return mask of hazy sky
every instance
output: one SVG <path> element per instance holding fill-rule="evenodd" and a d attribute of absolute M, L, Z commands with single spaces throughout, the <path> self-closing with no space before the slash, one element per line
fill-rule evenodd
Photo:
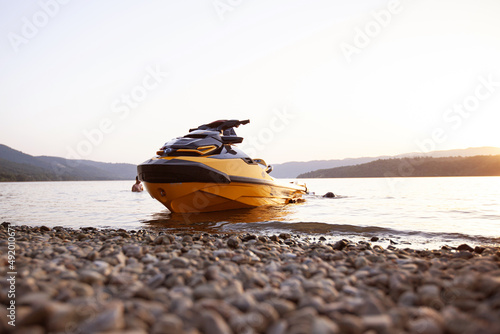
<path fill-rule="evenodd" d="M 271 163 L 366 156 L 391 155 L 409 152 L 500 145 L 500 1 L 460 0 L 427 1 L 327 0 L 209 0 L 155 1 L 109 0 L 105 1 L 61 0 L 0 0 L 0 142 L 29 154 L 91 159 L 100 161 L 139 163 L 147 159 L 169 139 L 183 135 L 190 128 L 219 119 L 250 119 L 251 123 L 237 129 L 237 134 L 245 137 L 244 150 Z"/>

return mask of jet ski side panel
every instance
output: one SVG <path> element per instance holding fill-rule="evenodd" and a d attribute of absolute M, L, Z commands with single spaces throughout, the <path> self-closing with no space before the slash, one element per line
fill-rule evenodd
<path fill-rule="evenodd" d="M 231 182 L 233 177 L 241 177 L 249 180 L 253 179 L 263 181 L 260 183 L 273 182 L 275 179 L 268 175 L 259 165 L 250 163 L 241 158 L 227 159 L 222 159 L 206 157 L 194 157 L 184 156 L 182 157 L 176 157 L 154 158 L 145 162 L 138 166 L 138 176 L 141 181 L 156 183 L 181 182 L 204 182 L 227 183 Z M 233 180 L 238 182 L 238 179 Z"/>
<path fill-rule="evenodd" d="M 174 159 L 164 160 L 166 159 L 158 159 L 154 160 L 150 160 L 138 166 L 138 176 L 140 181 L 152 183 L 167 183 L 190 182 L 203 182 L 226 183 L 230 182 L 228 175 L 211 167 L 199 162 L 186 160 Z"/>

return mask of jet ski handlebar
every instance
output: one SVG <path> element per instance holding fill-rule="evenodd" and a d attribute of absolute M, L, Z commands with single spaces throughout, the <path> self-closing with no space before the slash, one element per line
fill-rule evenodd
<path fill-rule="evenodd" d="M 240 125 L 244 125 L 250 123 L 250 119 L 239 121 L 241 120 L 237 120 L 233 119 L 234 120 L 220 120 L 216 121 L 206 124 L 204 124 L 196 128 L 188 130 L 191 132 L 195 130 L 208 130 L 223 131 L 234 127 L 238 127 Z"/>

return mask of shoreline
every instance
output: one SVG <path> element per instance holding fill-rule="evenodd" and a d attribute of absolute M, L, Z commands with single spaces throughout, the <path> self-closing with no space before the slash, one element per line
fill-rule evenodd
<path fill-rule="evenodd" d="M 156 234 L 160 233 L 177 234 L 215 234 L 224 235 L 235 234 L 239 235 L 254 234 L 268 237 L 284 233 L 289 234 L 298 241 L 309 242 L 320 242 L 328 244 L 344 239 L 354 243 L 369 242 L 372 247 L 377 246 L 385 248 L 392 246 L 403 249 L 424 250 L 435 250 L 445 248 L 455 250 L 459 245 L 464 244 L 485 247 L 500 247 L 500 238 L 481 235 L 471 235 L 456 233 L 423 232 L 413 233 L 382 228 L 372 231 L 364 231 L 364 226 L 344 225 L 335 225 L 319 222 L 294 222 L 290 223 L 282 221 L 258 222 L 254 221 L 246 222 L 242 221 L 230 222 L 220 225 L 216 223 L 204 224 L 205 219 L 201 217 L 194 220 L 194 224 L 185 224 L 177 220 L 171 225 L 152 221 L 142 225 L 114 227 L 110 225 L 93 226 L 80 224 L 62 226 L 55 223 L 44 225 L 19 222 L 8 222 L 13 226 L 27 226 L 31 228 L 47 227 L 51 229 L 60 229 L 78 230 L 90 228 L 105 231 L 111 231 L 122 230 L 128 233 L 143 230 Z M 348 226 L 356 230 L 349 231 L 344 226 Z M 241 223 L 245 223 L 245 228 L 240 228 Z"/>
<path fill-rule="evenodd" d="M 370 330 L 375 333 L 500 333 L 500 247 L 478 245 L 474 247 L 464 245 L 431 250 L 402 249 L 407 245 L 389 245 L 385 248 L 366 241 L 353 242 L 343 239 L 308 240 L 285 233 L 273 236 L 244 233 L 166 233 L 147 229 L 137 230 L 56 227 L 16 225 L 9 226 L 15 233 L 15 298 L 9 298 L 8 223 L 0 226 L 1 293 L 0 298 L 0 332 L 60 333 L 253 333 L 364 333 Z M 10 326 L 7 307 L 15 300 L 15 327 Z"/>

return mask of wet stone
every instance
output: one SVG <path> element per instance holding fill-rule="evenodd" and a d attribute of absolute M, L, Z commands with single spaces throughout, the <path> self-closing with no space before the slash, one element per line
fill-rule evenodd
<path fill-rule="evenodd" d="M 104 276 L 98 272 L 93 270 L 83 270 L 79 272 L 79 280 L 83 282 L 91 285 L 96 284 L 103 284 L 105 280 Z"/>
<path fill-rule="evenodd" d="M 418 296 L 412 291 L 405 291 L 405 292 L 401 294 L 398 300 L 398 303 L 399 305 L 409 307 L 416 306 L 418 302 Z"/>
<path fill-rule="evenodd" d="M 170 245 L 171 243 L 170 239 L 166 236 L 162 235 L 159 235 L 153 240 L 153 244 L 158 245 Z"/>
<path fill-rule="evenodd" d="M 177 257 L 170 260 L 170 265 L 174 267 L 175 268 L 185 268 L 189 267 L 190 263 L 189 260 L 183 257 Z"/>
<path fill-rule="evenodd" d="M 202 284 L 197 286 L 193 291 L 193 297 L 196 299 L 208 298 L 212 299 L 216 299 L 220 298 L 223 294 L 222 290 L 219 285 L 215 282 L 209 282 L 211 283 Z"/>
<path fill-rule="evenodd" d="M 364 257 L 357 257 L 355 260 L 354 264 L 356 269 L 362 268 L 368 265 L 369 264 L 368 260 Z"/>
<path fill-rule="evenodd" d="M 227 246 L 230 248 L 231 248 L 235 249 L 239 247 L 241 242 L 239 238 L 235 237 L 230 237 L 227 242 Z"/>
<path fill-rule="evenodd" d="M 152 328 L 152 334 L 179 334 L 183 332 L 183 323 L 181 318 L 174 314 L 166 314 L 161 316 L 159 320 L 155 321 L 155 323 Z"/>
<path fill-rule="evenodd" d="M 280 238 L 284 240 L 290 239 L 291 238 L 291 234 L 289 233 L 281 233 L 279 234 L 279 238 Z"/>
<path fill-rule="evenodd" d="M 347 246 L 349 242 L 346 240 L 341 240 L 336 242 L 332 245 L 332 248 L 335 250 L 342 250 Z"/>
<path fill-rule="evenodd" d="M 458 252 L 459 251 L 466 251 L 473 252 L 474 250 L 475 249 L 470 246 L 466 244 L 462 244 L 457 247 Z"/>
<path fill-rule="evenodd" d="M 149 253 L 142 257 L 140 261 L 145 264 L 155 263 L 158 262 L 158 259 L 153 255 Z"/>
<path fill-rule="evenodd" d="M 85 233 L 81 233 L 77 235 L 77 239 L 81 241 L 82 240 L 88 239 L 90 236 L 89 234 Z"/>
<path fill-rule="evenodd" d="M 124 254 L 128 257 L 140 258 L 143 254 L 143 250 L 141 246 L 137 245 L 125 245 L 127 246 L 123 246 L 123 250 Z"/>
<path fill-rule="evenodd" d="M 338 325 L 327 318 L 322 316 L 318 317 L 316 317 L 313 321 L 311 334 L 335 334 L 340 333 L 340 329 Z"/>
<path fill-rule="evenodd" d="M 184 243 L 188 243 L 189 244 L 193 243 L 193 239 L 191 235 L 186 235 L 182 237 L 182 241 L 180 242 Z"/>
<path fill-rule="evenodd" d="M 231 334 L 232 331 L 229 326 L 223 318 L 217 312 L 208 310 L 201 313 L 201 327 L 203 332 L 207 334 Z"/>
<path fill-rule="evenodd" d="M 244 236 L 240 239 L 244 242 L 246 242 L 252 240 L 256 240 L 257 238 L 257 236 L 252 234 L 249 234 Z"/>
<path fill-rule="evenodd" d="M 123 329 L 125 324 L 124 317 L 124 308 L 123 303 L 119 302 L 114 302 L 107 305 L 105 309 L 95 316 L 84 322 L 79 327 L 80 330 L 85 333 L 91 333 L 108 331 L 113 330 L 118 330 Z"/>
<path fill-rule="evenodd" d="M 280 299 L 274 298 L 265 302 L 268 303 L 277 311 L 280 316 L 283 316 L 288 313 L 294 310 L 295 310 L 296 307 L 294 303 L 290 301 L 284 299 Z"/>
<path fill-rule="evenodd" d="M 260 236 L 259 235 L 258 240 L 264 243 L 266 243 L 270 240 L 265 236 Z"/>
<path fill-rule="evenodd" d="M 366 316 L 362 317 L 363 324 L 366 329 L 371 329 L 375 331 L 377 333 L 385 334 L 385 333 L 389 334 L 392 333 L 392 320 L 389 315 L 374 315 Z"/>
<path fill-rule="evenodd" d="M 48 307 L 48 312 L 46 322 L 46 326 L 49 332 L 57 332 L 67 330 L 69 326 L 67 325 L 72 325 L 76 326 L 83 319 L 82 315 L 77 308 L 69 304 L 51 303 Z"/>
<path fill-rule="evenodd" d="M 482 254 L 486 248 L 485 247 L 477 246 L 474 248 L 474 252 L 480 254 Z"/>
<path fill-rule="evenodd" d="M 272 235 L 270 238 L 271 241 L 278 242 L 279 241 L 279 237 L 275 235 Z"/>

